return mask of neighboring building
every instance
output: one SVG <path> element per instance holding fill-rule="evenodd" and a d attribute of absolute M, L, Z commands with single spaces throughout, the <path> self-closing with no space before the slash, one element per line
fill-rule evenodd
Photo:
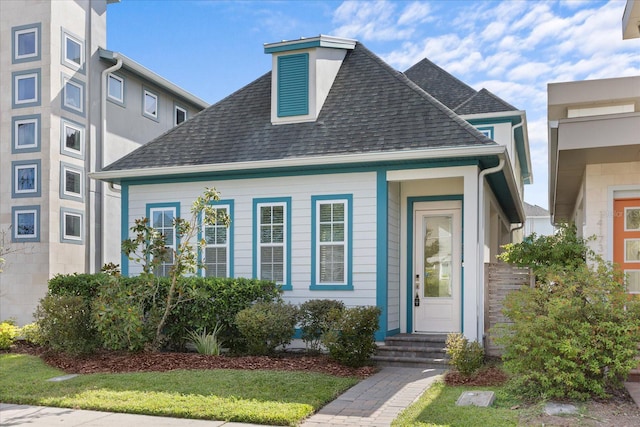
<path fill-rule="evenodd" d="M 524 207 L 526 218 L 523 236 L 529 236 L 534 233 L 538 236 L 544 236 L 553 235 L 555 231 L 555 228 L 551 222 L 551 216 L 549 211 L 537 205 L 532 205 L 524 201 Z"/>
<path fill-rule="evenodd" d="M 122 186 L 122 238 L 136 218 L 150 217 L 154 226 L 170 230 L 170 218 L 188 214 L 192 202 L 207 187 L 215 186 L 223 195 L 218 207 L 227 211 L 232 221 L 229 230 L 208 229 L 203 261 L 207 268 L 198 274 L 271 279 L 283 285 L 285 299 L 295 304 L 316 298 L 340 299 L 348 306 L 376 305 L 382 309 L 377 339 L 402 332 L 416 333 L 461 331 L 470 339 L 482 339 L 484 328 L 484 264 L 494 259 L 502 244 L 510 242 L 512 229 L 525 220 L 522 202 L 523 184 L 531 179 L 525 114 L 485 90 L 477 92 L 425 59 L 404 74 L 393 69 L 355 40 L 323 36 L 266 44 L 263 51 L 272 55 L 272 70 L 193 118 L 91 176 Z M 142 267 L 122 257 L 122 272 L 129 275 L 139 274 Z"/>
<path fill-rule="evenodd" d="M 4 271 L 0 276 L 0 319 L 15 318 L 21 324 L 32 321 L 32 314 L 38 302 L 46 293 L 48 279 L 57 273 L 96 272 L 106 262 L 120 262 L 120 194 L 119 189 L 89 179 L 88 174 L 119 158 L 205 108 L 207 104 L 119 53 L 106 50 L 106 9 L 111 0 L 37 1 L 19 1 L 3 0 L 0 4 L 0 87 L 3 95 L 0 102 L 0 229 L 7 231 L 6 242 L 15 252 L 7 256 Z"/>
<path fill-rule="evenodd" d="M 627 0 L 624 12 L 623 13 L 622 25 L 623 39 L 640 38 L 640 1 L 636 0 Z"/>

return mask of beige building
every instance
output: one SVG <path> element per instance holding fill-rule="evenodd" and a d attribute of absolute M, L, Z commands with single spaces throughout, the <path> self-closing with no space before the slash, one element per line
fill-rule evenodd
<path fill-rule="evenodd" d="M 21 324 L 28 323 L 39 300 L 45 294 L 48 279 L 59 273 L 96 272 L 107 262 L 120 263 L 120 194 L 118 186 L 109 186 L 89 179 L 88 173 L 96 171 L 192 116 L 208 105 L 203 101 L 119 53 L 106 50 L 107 30 L 107 5 L 118 0 L 36 0 L 26 1 L 2 0 L 0 4 L 0 141 L 0 229 L 5 232 L 5 248 L 10 248 L 0 279 L 0 319 L 14 318 Z"/>

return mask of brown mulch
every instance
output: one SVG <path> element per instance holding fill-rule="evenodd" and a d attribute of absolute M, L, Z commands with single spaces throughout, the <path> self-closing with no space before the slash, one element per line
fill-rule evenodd
<path fill-rule="evenodd" d="M 286 371 L 309 371 L 325 373 L 337 376 L 347 377 L 351 376 L 365 378 L 375 373 L 377 368 L 370 366 L 355 368 L 346 367 L 330 359 L 325 355 L 313 355 L 291 352 L 284 352 L 271 357 L 263 356 L 208 356 L 195 353 L 167 352 L 152 353 L 146 352 L 136 353 L 101 351 L 91 355 L 79 357 L 73 357 L 60 353 L 44 352 L 41 348 L 24 344 L 18 344 L 13 346 L 11 351 L 15 353 L 25 353 L 38 356 L 47 364 L 69 373 L 82 374 L 103 373 L 144 372 L 159 372 L 182 369 L 193 370 L 218 369 L 271 370 Z"/>
<path fill-rule="evenodd" d="M 469 386 L 499 386 L 505 383 L 508 379 L 507 374 L 497 367 L 493 366 L 482 369 L 475 374 L 470 376 L 465 376 L 456 371 L 448 371 L 445 375 L 445 382 L 447 385 L 454 386 L 464 385 Z"/>

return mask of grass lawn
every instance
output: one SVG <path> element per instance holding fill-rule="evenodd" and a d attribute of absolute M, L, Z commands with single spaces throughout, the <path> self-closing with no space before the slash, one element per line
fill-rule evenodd
<path fill-rule="evenodd" d="M 459 386 L 455 387 L 447 386 L 442 382 L 437 382 L 420 397 L 418 401 L 402 412 L 392 425 L 397 427 L 401 426 L 458 427 L 501 427 L 516 426 L 521 411 L 509 409 L 520 402 L 509 395 L 500 387 L 471 387 Z M 454 404 L 464 391 L 471 391 L 475 389 L 489 391 L 495 391 L 496 399 L 492 407 L 482 408 L 471 406 L 459 407 Z"/>
<path fill-rule="evenodd" d="M 19 354 L 0 354 L 0 402 L 22 404 L 28 404 L 176 417 L 192 418 L 278 425 L 294 425 L 359 381 L 357 378 L 342 378 L 319 373 L 303 372 L 223 370 L 189 371 L 185 370 L 156 373 L 100 374 L 83 375 L 63 382 L 49 382 L 45 380 L 65 374 L 44 364 L 38 357 Z"/>

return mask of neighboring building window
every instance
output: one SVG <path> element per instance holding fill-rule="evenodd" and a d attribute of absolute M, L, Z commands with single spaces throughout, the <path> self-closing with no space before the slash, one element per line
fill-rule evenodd
<path fill-rule="evenodd" d="M 40 70 L 26 70 L 28 71 L 17 72 L 13 73 L 13 103 L 14 108 L 21 107 L 37 106 L 40 102 Z"/>
<path fill-rule="evenodd" d="M 302 54 L 298 54 L 282 56 L 278 56 L 278 90 L 277 113 L 278 117 L 305 115 L 309 113 L 309 55 L 306 53 Z"/>
<path fill-rule="evenodd" d="M 230 234 L 231 230 L 223 223 L 217 223 L 213 225 L 205 225 L 203 222 L 203 239 L 205 243 L 202 253 L 202 261 L 205 268 L 202 274 L 206 277 L 231 277 L 230 266 Z M 231 218 L 230 205 L 220 204 L 214 207 Z"/>
<path fill-rule="evenodd" d="M 40 24 L 30 24 L 30 25 L 15 27 L 13 29 L 13 63 L 32 61 L 40 59 Z"/>
<path fill-rule="evenodd" d="M 290 210 L 291 198 L 278 198 L 276 199 L 254 199 L 255 236 L 254 255 L 254 276 L 262 280 L 270 280 L 282 285 L 284 290 L 291 289 L 289 264 L 291 241 L 291 215 Z"/>
<path fill-rule="evenodd" d="M 84 127 L 78 124 L 63 119 L 62 124 L 61 147 L 62 153 L 73 157 L 82 159 L 84 155 Z"/>
<path fill-rule="evenodd" d="M 144 89 L 144 93 L 143 108 L 144 108 L 143 113 L 144 115 L 154 119 L 158 119 L 158 96 Z"/>
<path fill-rule="evenodd" d="M 164 236 L 166 246 L 168 250 L 166 258 L 161 262 L 154 272 L 158 277 L 168 277 L 169 272 L 174 262 L 174 254 L 177 248 L 177 242 L 174 221 L 178 214 L 176 207 L 151 207 L 149 210 L 150 225 Z"/>
<path fill-rule="evenodd" d="M 312 274 L 312 288 L 321 289 L 329 285 L 339 286 L 335 289 L 351 288 L 350 248 L 351 236 L 351 213 L 352 195 L 344 196 L 320 196 L 312 197 L 312 251 L 313 255 Z"/>
<path fill-rule="evenodd" d="M 83 196 L 83 171 L 79 168 L 61 162 L 61 174 L 60 197 L 70 199 L 78 199 L 82 200 Z"/>
<path fill-rule="evenodd" d="M 82 68 L 84 61 L 83 47 L 83 43 L 78 39 L 66 33 L 63 33 L 63 58 L 65 65 L 70 66 L 75 69 Z"/>
<path fill-rule="evenodd" d="M 61 242 L 81 244 L 82 242 L 83 212 L 64 208 L 61 211 Z"/>
<path fill-rule="evenodd" d="M 84 101 L 84 85 L 79 82 L 65 78 L 64 77 L 63 98 L 63 107 L 74 112 L 83 113 Z"/>
<path fill-rule="evenodd" d="M 178 125 L 185 121 L 187 117 L 187 110 L 178 106 L 175 106 L 175 125 Z"/>
<path fill-rule="evenodd" d="M 30 152 L 39 151 L 40 147 L 40 114 L 36 115 L 13 117 L 12 139 L 13 141 L 12 152 Z"/>
<path fill-rule="evenodd" d="M 35 242 L 39 241 L 39 220 L 40 206 L 24 206 L 22 207 L 12 207 L 12 242 Z"/>
<path fill-rule="evenodd" d="M 111 73 L 108 77 L 108 98 L 118 103 L 123 104 L 124 102 L 124 79 Z"/>
<path fill-rule="evenodd" d="M 33 160 L 31 161 L 18 161 L 12 162 L 13 172 L 13 180 L 12 197 L 16 198 L 23 197 L 36 197 L 40 196 L 40 160 Z"/>

